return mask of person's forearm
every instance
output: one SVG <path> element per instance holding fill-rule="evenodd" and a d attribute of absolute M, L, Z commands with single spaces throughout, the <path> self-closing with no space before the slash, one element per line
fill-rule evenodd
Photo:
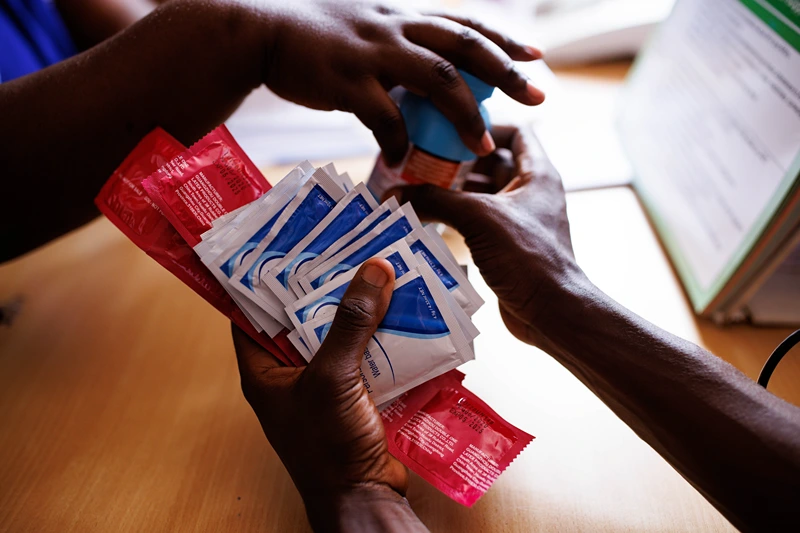
<path fill-rule="evenodd" d="M 154 127 L 161 126 L 185 143 L 191 143 L 227 118 L 245 96 L 260 83 L 271 39 L 265 23 L 255 28 L 241 16 L 241 8 L 220 8 L 219 3 L 172 1 L 117 36 L 76 57 L 35 73 L 0 85 L 0 165 L 7 203 L 2 212 L 3 243 L 1 261 L 10 259 L 84 223 L 97 215 L 92 200 L 107 177 L 141 138 Z"/>
<path fill-rule="evenodd" d="M 307 514 L 315 532 L 338 532 L 358 533 L 383 532 L 422 533 L 428 531 L 413 511 L 405 498 L 389 487 L 365 487 L 335 494 L 327 493 L 311 496 L 305 495 Z"/>
<path fill-rule="evenodd" d="M 730 365 L 695 345 L 659 329 L 616 303 L 580 275 L 553 296 L 547 312 L 538 317 L 538 330 L 545 335 L 541 346 L 569 369 L 591 389 L 644 440 L 651 445 L 738 527 L 751 530 L 800 523 L 800 410 L 769 393 Z"/>
<path fill-rule="evenodd" d="M 89 48 L 107 39 L 131 25 L 151 12 L 160 2 L 156 0 L 56 0 L 55 3 L 62 18 L 66 24 L 74 41 L 81 50 Z"/>

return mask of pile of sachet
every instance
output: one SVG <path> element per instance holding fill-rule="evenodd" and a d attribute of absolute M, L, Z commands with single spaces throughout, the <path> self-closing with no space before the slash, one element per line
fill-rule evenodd
<path fill-rule="evenodd" d="M 410 205 L 400 207 L 393 198 L 379 205 L 363 183 L 353 186 L 346 174 L 338 175 L 333 165 L 315 169 L 306 161 L 294 169 L 263 196 L 234 213 L 216 220 L 195 247 L 195 252 L 224 285 L 254 326 L 274 338 L 284 332 L 307 362 L 322 344 L 345 290 L 361 263 L 372 257 L 386 258 L 394 267 L 396 279 L 391 305 L 368 346 L 362 366 L 362 380 L 378 405 L 473 358 L 470 342 L 479 334 L 469 318 L 483 303 L 433 227 L 423 228 Z"/>
<path fill-rule="evenodd" d="M 479 333 L 470 318 L 483 303 L 433 226 L 423 227 L 409 204 L 401 206 L 392 198 L 380 205 L 362 183 L 354 186 L 347 174 L 339 174 L 332 164 L 318 168 L 302 162 L 272 188 L 223 125 L 187 149 L 159 127 L 145 137 L 112 175 L 96 199 L 96 204 L 131 240 L 197 292 L 287 365 L 299 366 L 310 360 L 323 342 L 348 285 L 361 263 L 372 257 L 383 257 L 393 265 L 396 277 L 391 303 L 378 329 L 366 348 L 361 368 L 362 381 L 376 404 L 383 405 L 402 395 L 383 415 L 392 454 L 459 502 L 471 505 L 533 437 L 501 419 L 460 383 L 464 376 L 453 369 L 474 358 L 470 344 Z M 437 411 L 439 418 L 433 423 L 425 409 Z M 442 384 L 449 384 L 450 394 L 442 396 Z"/>

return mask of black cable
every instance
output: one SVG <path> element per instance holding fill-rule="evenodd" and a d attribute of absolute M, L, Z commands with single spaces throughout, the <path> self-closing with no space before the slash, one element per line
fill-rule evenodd
<path fill-rule="evenodd" d="M 767 360 L 759 375 L 757 380 L 758 384 L 765 388 L 766 388 L 770 378 L 774 370 L 785 355 L 798 344 L 800 344 L 800 330 L 797 330 L 786 338 L 774 351 Z"/>

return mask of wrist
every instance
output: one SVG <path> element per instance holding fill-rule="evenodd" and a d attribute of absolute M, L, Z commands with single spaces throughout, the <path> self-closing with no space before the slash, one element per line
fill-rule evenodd
<path fill-rule="evenodd" d="M 539 314 L 539 319 L 536 326 L 539 347 L 570 368 L 588 358 L 595 358 L 598 354 L 598 349 L 606 340 L 608 335 L 623 334 L 628 326 L 630 313 L 591 282 L 584 273 L 566 279 L 555 289 L 545 312 Z"/>
<path fill-rule="evenodd" d="M 533 344 L 552 354 L 563 346 L 570 335 L 574 335 L 585 316 L 591 316 L 598 301 L 605 296 L 577 266 L 553 278 L 541 286 L 536 298 L 537 302 L 527 322 L 528 327 L 533 337 Z"/>
<path fill-rule="evenodd" d="M 202 63 L 216 65 L 221 86 L 238 94 L 247 94 L 262 84 L 262 76 L 274 46 L 276 23 L 273 16 L 263 8 L 242 0 L 225 0 L 218 2 L 199 2 L 195 0 L 173 0 L 158 8 L 166 20 L 181 21 L 183 25 L 194 28 L 194 35 L 189 35 L 187 39 L 194 50 L 194 54 Z"/>
<path fill-rule="evenodd" d="M 240 41 L 244 52 L 248 54 L 254 61 L 256 88 L 265 82 L 278 59 L 277 54 L 279 47 L 280 36 L 287 24 L 287 14 L 285 9 L 281 9 L 277 2 L 254 2 L 250 0 L 230 0 L 230 8 L 233 13 L 233 21 L 226 24 Z"/>
<path fill-rule="evenodd" d="M 381 484 L 366 484 L 344 489 L 328 490 L 315 490 L 313 494 L 304 494 L 303 496 L 309 521 L 314 531 L 329 531 L 333 532 L 346 531 L 427 531 L 416 516 L 405 498 L 391 487 Z"/>

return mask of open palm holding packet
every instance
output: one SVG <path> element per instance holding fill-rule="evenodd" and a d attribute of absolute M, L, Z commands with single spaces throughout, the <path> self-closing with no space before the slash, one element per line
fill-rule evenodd
<path fill-rule="evenodd" d="M 454 369 L 475 357 L 470 344 L 479 334 L 470 317 L 484 304 L 436 231 L 422 225 L 410 204 L 400 205 L 392 198 L 380 205 L 363 184 L 354 185 L 347 174 L 339 174 L 332 164 L 317 168 L 303 161 L 272 188 L 223 125 L 187 149 L 160 128 L 146 136 L 114 173 L 95 200 L 102 212 L 140 247 L 227 316 L 284 365 L 299 367 L 312 361 L 330 331 L 337 309 L 360 266 L 372 258 L 383 258 L 394 271 L 392 294 L 386 313 L 368 342 L 358 372 L 371 400 L 380 407 L 390 453 L 458 503 L 472 505 L 533 438 L 499 417 L 490 407 L 461 385 L 464 375 Z"/>

